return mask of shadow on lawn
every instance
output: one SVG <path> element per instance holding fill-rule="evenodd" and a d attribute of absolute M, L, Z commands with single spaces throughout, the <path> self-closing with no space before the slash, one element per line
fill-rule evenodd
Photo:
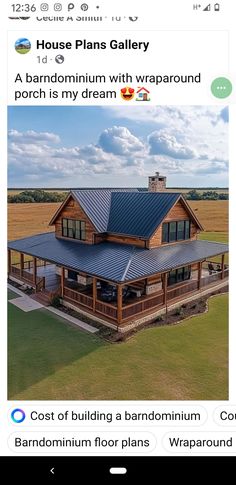
<path fill-rule="evenodd" d="M 64 322 L 59 317 L 52 314 L 45 309 L 36 310 L 28 313 L 22 311 L 10 303 L 8 303 L 8 398 L 10 399 L 15 395 L 51 375 L 55 373 L 60 369 L 82 358 L 88 354 L 95 351 L 102 346 L 109 345 L 103 342 L 97 337 L 78 330 L 70 326 Z"/>

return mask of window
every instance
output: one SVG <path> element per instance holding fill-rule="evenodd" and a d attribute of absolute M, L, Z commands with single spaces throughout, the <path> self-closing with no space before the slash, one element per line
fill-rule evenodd
<path fill-rule="evenodd" d="M 191 266 L 187 266 L 183 268 L 183 279 L 186 280 L 190 279 L 191 273 Z"/>
<path fill-rule="evenodd" d="M 191 275 L 191 266 L 185 266 L 187 267 L 182 267 L 172 271 L 168 273 L 168 286 L 170 286 L 174 284 L 179 283 L 183 281 L 189 280 Z"/>
<path fill-rule="evenodd" d="M 67 219 L 63 218 L 62 221 L 62 236 L 80 240 L 86 240 L 86 225 L 85 221 L 74 220 L 72 219 Z"/>
<path fill-rule="evenodd" d="M 169 242 L 173 242 L 176 241 L 177 237 L 176 239 L 176 231 L 177 223 L 175 222 L 170 222 L 169 225 Z"/>
<path fill-rule="evenodd" d="M 77 281 L 77 273 L 71 270 L 68 270 L 68 279 L 70 279 L 74 281 Z"/>
<path fill-rule="evenodd" d="M 176 277 L 177 283 L 183 281 L 183 268 L 178 268 L 176 271 Z"/>
<path fill-rule="evenodd" d="M 176 271 L 174 270 L 175 271 L 171 271 L 168 276 L 168 286 L 172 285 L 176 283 Z"/>
<path fill-rule="evenodd" d="M 191 228 L 189 219 L 184 221 L 175 221 L 167 223 L 163 223 L 162 226 L 162 243 L 167 243 L 172 242 L 189 239 L 190 238 Z"/>
<path fill-rule="evenodd" d="M 190 237 L 190 221 L 188 220 L 186 221 L 185 222 L 185 239 L 189 239 Z"/>
<path fill-rule="evenodd" d="M 169 242 L 169 224 L 167 223 L 163 223 L 162 228 L 162 242 L 164 243 Z"/>
<path fill-rule="evenodd" d="M 86 239 L 86 225 L 84 221 L 81 221 L 81 239 L 84 240 Z"/>
<path fill-rule="evenodd" d="M 177 240 L 184 240 L 185 238 L 185 221 L 178 221 L 177 226 Z"/>
<path fill-rule="evenodd" d="M 77 239 L 81 239 L 81 222 L 79 221 L 75 221 L 75 238 Z"/>
<path fill-rule="evenodd" d="M 64 237 L 68 237 L 68 232 L 67 223 L 67 219 L 62 219 L 62 234 Z"/>
<path fill-rule="evenodd" d="M 74 236 L 74 221 L 70 219 L 67 220 L 68 224 L 68 236 L 69 238 L 73 238 Z"/>

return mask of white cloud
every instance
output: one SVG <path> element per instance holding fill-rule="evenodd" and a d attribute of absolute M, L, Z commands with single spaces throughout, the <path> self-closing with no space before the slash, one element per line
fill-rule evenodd
<path fill-rule="evenodd" d="M 130 120 L 135 122 L 152 123 L 156 123 L 160 126 L 167 126 L 176 130 L 185 128 L 185 129 L 198 122 L 210 124 L 215 124 L 222 121 L 223 124 L 228 122 L 228 107 L 214 106 L 173 106 L 116 106 L 107 108 L 103 108 L 110 118 L 118 118 Z"/>
<path fill-rule="evenodd" d="M 176 159 L 183 159 L 181 160 L 187 159 L 196 158 L 197 154 L 194 149 L 186 145 L 179 143 L 175 137 L 175 136 L 162 133 L 155 131 L 148 136 L 148 141 L 150 148 L 150 154 L 155 155 L 164 155 L 169 156 Z"/>
<path fill-rule="evenodd" d="M 125 127 L 118 126 L 114 126 L 111 128 L 105 129 L 102 133 L 99 138 L 98 144 L 105 152 L 112 153 L 116 155 L 126 156 L 134 152 L 141 151 L 144 147 L 142 142 L 138 138 L 131 134 L 129 130 Z"/>
<path fill-rule="evenodd" d="M 144 177 L 158 170 L 168 176 L 192 177 L 192 185 L 198 174 L 205 178 L 208 174 L 227 174 L 227 112 L 221 107 L 152 107 L 148 108 L 140 107 L 126 109 L 122 108 L 106 108 L 107 112 L 122 116 L 122 122 L 114 126 L 110 125 L 103 131 L 95 142 L 84 145 L 65 146 L 56 133 L 30 131 L 22 132 L 12 129 L 9 133 L 9 176 L 10 184 L 16 184 L 18 180 L 33 180 L 53 186 L 56 180 L 60 181 L 69 180 L 71 186 L 78 184 L 81 177 L 110 176 L 113 181 L 113 185 L 125 185 L 127 176 L 127 185 L 132 185 L 132 179 L 137 176 Z M 126 128 L 124 121 L 124 112 L 130 117 Z M 146 134 L 136 135 L 140 132 L 141 120 Z M 135 123 L 131 120 L 135 113 Z"/>
<path fill-rule="evenodd" d="M 26 144 L 27 143 L 40 143 L 44 142 L 53 143 L 59 143 L 61 138 L 57 135 L 53 133 L 43 132 L 36 132 L 32 130 L 29 130 L 23 133 L 13 129 L 9 131 L 8 136 L 10 141 L 20 143 Z"/>

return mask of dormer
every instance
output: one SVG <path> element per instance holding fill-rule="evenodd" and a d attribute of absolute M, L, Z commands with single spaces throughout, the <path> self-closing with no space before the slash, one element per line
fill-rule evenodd
<path fill-rule="evenodd" d="M 91 221 L 79 203 L 73 195 L 73 193 L 69 193 L 69 194 L 63 203 L 53 217 L 49 224 L 55 226 L 55 233 L 56 237 L 61 238 L 69 239 L 89 244 L 94 244 L 94 234 L 96 233 L 96 229 Z"/>
<path fill-rule="evenodd" d="M 191 239 L 196 239 L 198 232 L 203 229 L 200 223 L 182 194 L 164 192 L 160 193 L 154 192 L 140 192 L 136 190 L 99 189 L 97 190 L 85 190 L 71 191 L 52 219 L 49 225 L 55 225 L 55 231 L 56 237 L 74 240 L 81 243 L 94 244 L 104 241 L 116 242 L 150 249 L 165 244 L 173 244 L 178 241 L 185 241 Z"/>

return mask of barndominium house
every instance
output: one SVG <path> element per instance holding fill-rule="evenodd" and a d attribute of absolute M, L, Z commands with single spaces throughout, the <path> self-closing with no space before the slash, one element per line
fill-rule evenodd
<path fill-rule="evenodd" d="M 225 263 L 225 255 L 228 251 L 228 245 L 199 239 L 198 235 L 203 229 L 201 223 L 181 193 L 170 193 L 166 188 L 166 177 L 157 174 L 150 176 L 148 190 L 132 189 L 88 189 L 72 190 L 52 218 L 50 225 L 55 227 L 55 231 L 9 242 L 8 247 L 8 268 L 9 278 L 35 289 L 34 297 L 47 306 L 54 296 L 59 296 L 62 304 L 120 331 L 125 331 L 133 327 L 153 320 L 175 306 L 210 293 L 227 285 L 228 275 L 228 267 Z M 215 262 L 212 258 L 220 255 L 222 257 Z"/>

